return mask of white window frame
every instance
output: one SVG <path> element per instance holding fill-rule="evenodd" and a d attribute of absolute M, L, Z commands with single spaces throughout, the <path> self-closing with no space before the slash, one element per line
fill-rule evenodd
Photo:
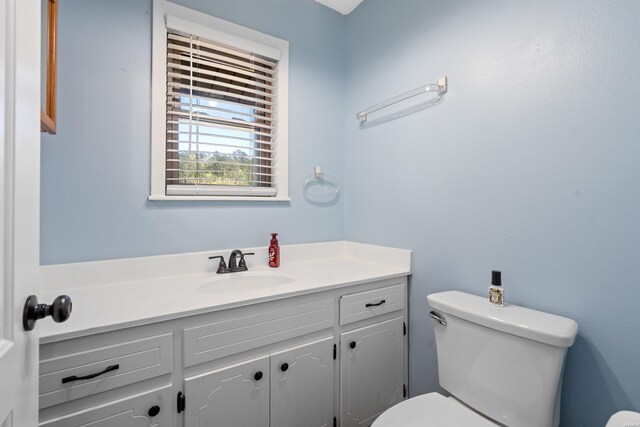
<path fill-rule="evenodd" d="M 153 5 L 152 58 L 151 176 L 151 193 L 148 200 L 209 200 L 232 201 L 290 201 L 288 190 L 288 106 L 289 42 L 164 0 L 154 0 Z M 184 196 L 166 195 L 166 93 L 167 89 L 166 74 L 166 42 L 168 21 L 172 25 L 188 25 L 192 34 L 218 41 L 233 47 L 254 52 L 279 52 L 280 56 L 277 69 L 277 98 L 276 107 L 278 114 L 274 180 L 276 191 L 275 196 L 256 196 L 251 194 L 252 190 L 248 188 L 245 195 L 233 195 L 225 194 L 229 187 L 223 187 L 213 192 L 210 187 L 201 194 L 197 194 L 198 188 L 194 185 L 196 193 Z M 234 189 L 233 193 L 237 194 L 238 189 Z"/>

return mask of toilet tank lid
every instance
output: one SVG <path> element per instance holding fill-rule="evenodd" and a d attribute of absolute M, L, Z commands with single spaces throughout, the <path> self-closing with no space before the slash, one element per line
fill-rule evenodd
<path fill-rule="evenodd" d="M 437 310 L 492 329 L 559 347 L 569 347 L 574 343 L 578 327 L 577 323 L 571 319 L 543 312 L 514 305 L 506 305 L 502 307 L 492 306 L 486 298 L 457 291 L 448 291 L 428 295 L 427 299 L 430 306 Z"/>

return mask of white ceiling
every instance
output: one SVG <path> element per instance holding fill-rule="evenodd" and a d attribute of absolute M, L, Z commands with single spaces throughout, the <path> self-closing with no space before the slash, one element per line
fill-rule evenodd
<path fill-rule="evenodd" d="M 318 2 L 339 12 L 343 14 L 343 15 L 347 15 L 355 9 L 363 0 L 315 0 Z"/>

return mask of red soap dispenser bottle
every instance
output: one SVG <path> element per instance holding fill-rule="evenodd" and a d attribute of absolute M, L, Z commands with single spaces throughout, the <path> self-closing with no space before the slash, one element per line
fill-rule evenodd
<path fill-rule="evenodd" d="M 271 233 L 271 237 L 272 236 L 268 250 L 268 263 L 269 267 L 278 268 L 280 264 L 280 250 L 277 237 L 278 233 Z"/>

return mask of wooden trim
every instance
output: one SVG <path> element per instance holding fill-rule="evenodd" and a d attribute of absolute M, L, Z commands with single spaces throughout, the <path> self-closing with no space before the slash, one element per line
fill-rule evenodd
<path fill-rule="evenodd" d="M 41 111 L 41 132 L 45 132 L 53 134 L 55 134 L 56 126 L 56 125 L 49 116 L 47 116 L 45 112 Z M 52 132 L 49 131 L 52 130 Z"/>
<path fill-rule="evenodd" d="M 57 42 L 58 0 L 47 0 L 47 51 L 46 74 L 46 96 L 45 111 L 41 113 L 41 131 L 51 134 L 56 134 L 57 79 L 57 75 L 56 71 L 57 67 Z"/>

